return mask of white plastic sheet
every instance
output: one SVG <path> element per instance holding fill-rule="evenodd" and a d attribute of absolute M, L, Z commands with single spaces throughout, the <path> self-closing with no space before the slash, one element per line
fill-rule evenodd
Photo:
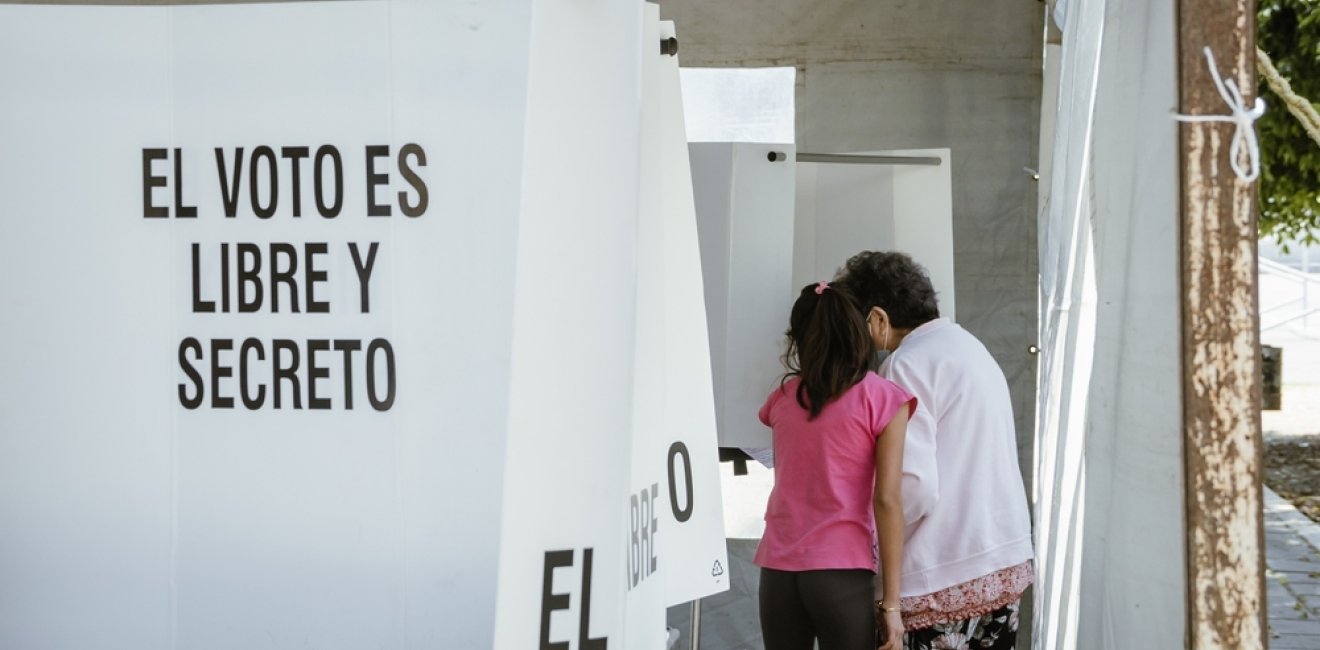
<path fill-rule="evenodd" d="M 1044 156 L 1041 236 L 1041 348 L 1035 492 L 1038 563 L 1033 646 L 1037 648 L 1132 648 L 1179 647 L 1184 644 L 1185 608 L 1179 400 L 1179 333 L 1177 263 L 1177 191 L 1176 127 L 1170 116 L 1177 98 L 1173 4 L 1167 1 L 1077 0 L 1069 1 L 1062 48 L 1048 50 L 1047 70 L 1059 70 L 1057 105 L 1044 108 L 1055 111 L 1053 132 L 1042 131 L 1042 138 L 1053 140 L 1052 155 Z"/>
<path fill-rule="evenodd" d="M 772 68 L 685 68 L 681 71 L 687 139 L 692 142 L 795 142 L 795 87 L 796 69 L 792 67 Z"/>

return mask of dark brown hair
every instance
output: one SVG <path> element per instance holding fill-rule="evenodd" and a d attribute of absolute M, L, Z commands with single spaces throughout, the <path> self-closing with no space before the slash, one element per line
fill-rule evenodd
<path fill-rule="evenodd" d="M 939 317 L 936 293 L 925 269 L 905 253 L 865 251 L 851 257 L 836 278 L 836 285 L 851 292 L 863 314 L 878 306 L 886 312 L 893 327 L 904 329 L 914 328 Z"/>
<path fill-rule="evenodd" d="M 802 290 L 791 311 L 787 350 L 783 362 L 788 370 L 785 379 L 796 376 L 801 379 L 795 394 L 798 404 L 810 412 L 809 419 L 814 419 L 828 403 L 840 396 L 865 376 L 873 351 L 873 343 L 859 310 L 851 296 L 837 287 L 821 283 L 807 285 Z"/>

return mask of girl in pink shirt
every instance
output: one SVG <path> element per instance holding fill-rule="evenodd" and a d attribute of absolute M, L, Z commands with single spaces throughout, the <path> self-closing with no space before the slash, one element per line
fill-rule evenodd
<path fill-rule="evenodd" d="M 873 354 L 873 336 L 852 299 L 826 282 L 805 286 L 793 307 L 790 318 L 785 380 L 768 398 L 758 417 L 773 430 L 775 485 L 767 504 L 766 531 L 754 559 L 762 568 L 759 595 L 762 631 L 766 650 L 810 650 L 817 640 L 821 650 L 873 650 L 877 644 L 877 626 L 882 632 L 880 649 L 893 650 L 901 643 L 903 628 L 899 611 L 900 573 L 904 527 L 900 490 L 904 431 L 916 399 L 897 385 L 866 370 Z"/>

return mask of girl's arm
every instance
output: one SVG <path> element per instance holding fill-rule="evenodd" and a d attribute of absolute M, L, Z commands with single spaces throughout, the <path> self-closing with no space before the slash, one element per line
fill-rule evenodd
<path fill-rule="evenodd" d="M 900 604 L 900 579 L 905 525 L 901 492 L 903 448 L 909 408 L 905 403 L 885 427 L 876 444 L 876 478 L 873 496 L 873 504 L 879 550 L 879 574 L 876 587 L 877 623 L 882 623 L 889 633 L 880 646 L 882 650 L 896 650 L 902 647 L 902 620 L 898 608 Z"/>

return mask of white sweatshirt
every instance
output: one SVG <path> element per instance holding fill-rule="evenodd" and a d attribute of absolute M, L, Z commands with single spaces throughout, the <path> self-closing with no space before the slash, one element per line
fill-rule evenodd
<path fill-rule="evenodd" d="M 946 318 L 939 318 L 913 329 L 881 366 L 880 373 L 917 396 L 918 406 L 908 425 L 905 446 L 902 491 L 906 528 L 901 595 L 907 597 L 932 593 L 1033 559 L 1028 505 L 1018 463 L 1015 427 L 1008 385 L 1000 368 L 979 340 Z"/>

